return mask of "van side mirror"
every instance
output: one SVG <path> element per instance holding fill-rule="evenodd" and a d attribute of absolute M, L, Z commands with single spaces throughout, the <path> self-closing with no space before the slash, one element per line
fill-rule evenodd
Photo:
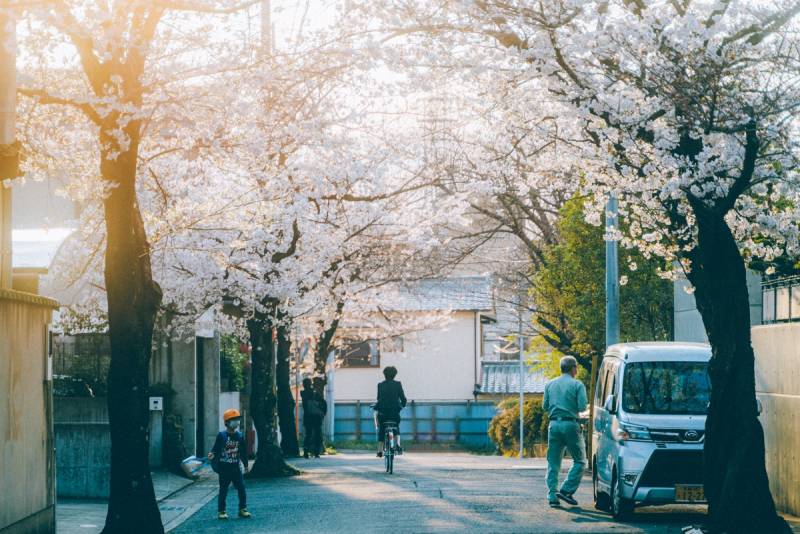
<path fill-rule="evenodd" d="M 614 414 L 615 412 L 616 401 L 616 397 L 613 393 L 606 398 L 603 406 L 604 410 L 610 414 Z"/>
<path fill-rule="evenodd" d="M 757 414 L 759 417 L 762 413 L 763 407 L 761 402 L 760 399 L 757 398 L 756 400 Z"/>

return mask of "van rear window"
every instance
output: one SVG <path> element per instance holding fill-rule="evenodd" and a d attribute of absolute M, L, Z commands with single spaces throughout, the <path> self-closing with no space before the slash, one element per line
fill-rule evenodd
<path fill-rule="evenodd" d="M 625 412 L 644 414 L 705 414 L 709 400 L 710 388 L 707 363 L 699 362 L 638 362 L 625 365 L 622 392 L 622 405 Z"/>

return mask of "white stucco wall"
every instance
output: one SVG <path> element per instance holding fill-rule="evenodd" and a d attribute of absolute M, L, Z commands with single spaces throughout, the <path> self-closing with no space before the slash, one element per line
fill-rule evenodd
<path fill-rule="evenodd" d="M 756 326 L 752 330 L 752 339 L 755 356 L 756 393 L 762 404 L 761 422 L 764 428 L 767 472 L 776 506 L 782 511 L 796 515 L 800 515 L 800 451 L 800 323 Z"/>
<path fill-rule="evenodd" d="M 476 312 L 453 312 L 452 321 L 442 327 L 404 335 L 404 353 L 380 353 L 380 367 L 370 368 L 336 368 L 334 394 L 336 402 L 357 401 L 374 402 L 376 394 L 377 383 L 383 380 L 382 369 L 390 364 L 398 369 L 397 379 L 401 381 L 408 399 L 418 401 L 463 400 L 472 399 L 475 384 L 480 382 L 479 372 L 480 330 Z"/>

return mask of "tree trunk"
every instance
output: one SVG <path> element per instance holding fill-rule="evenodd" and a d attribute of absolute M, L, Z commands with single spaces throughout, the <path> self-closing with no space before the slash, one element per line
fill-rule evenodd
<path fill-rule="evenodd" d="M 250 409 L 258 439 L 258 447 L 256 459 L 249 476 L 256 478 L 290 476 L 298 473 L 297 470 L 285 463 L 282 451 L 278 445 L 277 434 L 277 400 L 275 380 L 275 360 L 270 324 L 264 314 L 257 313 L 247 323 L 252 349 L 251 355 L 252 363 L 252 380 L 250 400 Z"/>
<path fill-rule="evenodd" d="M 111 469 L 109 501 L 104 533 L 163 533 L 163 528 L 153 488 L 149 466 L 149 415 L 148 400 L 149 378 L 148 374 L 154 324 L 162 293 L 152 277 L 148 243 L 137 201 L 135 183 L 138 146 L 138 127 L 132 126 L 129 133 L 133 134 L 129 150 L 112 159 L 104 156 L 101 162 L 101 174 L 107 183 L 114 184 L 104 202 L 107 237 L 105 260 L 105 276 L 111 356 L 108 380 L 108 401 L 111 442 Z M 115 147 L 113 142 L 101 133 L 101 141 Z"/>
<path fill-rule="evenodd" d="M 278 412 L 281 435 L 280 447 L 285 457 L 299 457 L 299 448 L 295 416 L 295 401 L 291 388 L 290 342 L 288 327 L 281 324 L 277 329 L 277 338 L 278 342 L 276 371 L 277 377 Z"/>
<path fill-rule="evenodd" d="M 701 313 L 712 349 L 712 357 L 709 370 L 712 387 L 704 449 L 704 477 L 705 491 L 709 504 L 709 526 L 713 532 L 745 533 L 790 532 L 788 525 L 777 515 L 769 487 L 765 464 L 764 433 L 758 418 L 755 392 L 754 355 L 751 343 L 749 304 L 744 263 L 730 229 L 722 216 L 702 208 L 695 210 L 698 222 L 698 245 L 692 254 L 692 270 L 687 276 L 694 286 L 698 309 Z"/>

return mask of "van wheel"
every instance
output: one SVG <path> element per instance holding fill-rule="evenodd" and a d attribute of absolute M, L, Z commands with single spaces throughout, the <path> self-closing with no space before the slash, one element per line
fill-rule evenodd
<path fill-rule="evenodd" d="M 610 500 L 608 494 L 599 490 L 598 483 L 598 477 L 596 463 L 593 462 L 592 476 L 594 503 L 595 509 L 603 511 L 610 511 Z"/>
<path fill-rule="evenodd" d="M 634 510 L 634 503 L 632 500 L 622 497 L 620 489 L 622 483 L 617 476 L 616 472 L 614 472 L 612 480 L 611 489 L 610 509 L 612 517 L 616 520 L 624 520 L 630 517 Z"/>

